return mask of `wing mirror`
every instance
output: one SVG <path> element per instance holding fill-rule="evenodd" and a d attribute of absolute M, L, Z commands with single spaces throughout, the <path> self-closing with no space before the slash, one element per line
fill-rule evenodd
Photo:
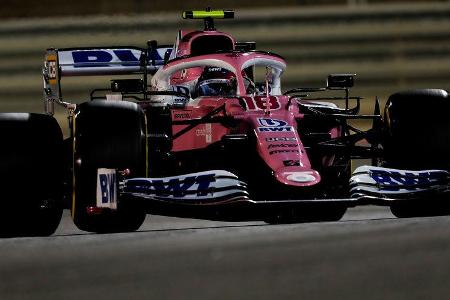
<path fill-rule="evenodd" d="M 330 89 L 348 89 L 354 86 L 354 78 L 357 74 L 330 74 L 327 79 L 327 88 Z"/>

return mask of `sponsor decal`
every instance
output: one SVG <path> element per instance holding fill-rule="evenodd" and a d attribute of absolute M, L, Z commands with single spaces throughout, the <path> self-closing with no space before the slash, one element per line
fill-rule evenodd
<path fill-rule="evenodd" d="M 72 57 L 76 68 L 77 67 L 88 67 L 92 66 L 91 63 L 96 63 L 96 66 L 100 67 L 101 66 L 107 67 L 112 62 L 121 62 L 125 65 L 131 65 L 129 64 L 138 65 L 139 63 L 139 57 L 137 56 L 136 49 L 134 52 L 130 49 L 117 49 L 113 50 L 92 50 L 72 51 Z"/>
<path fill-rule="evenodd" d="M 221 72 L 223 69 L 220 67 L 208 67 L 207 70 L 209 72 Z"/>
<path fill-rule="evenodd" d="M 264 139 L 268 142 L 284 142 L 282 141 L 286 142 L 297 141 L 296 137 L 272 137 Z"/>
<path fill-rule="evenodd" d="M 212 124 L 208 123 L 206 124 L 205 125 L 206 134 L 205 137 L 206 143 L 211 143 L 212 141 Z"/>
<path fill-rule="evenodd" d="M 52 54 L 51 54 L 47 56 L 45 63 L 45 75 L 49 78 L 47 78 L 49 83 L 52 84 L 57 84 L 57 59 L 56 55 Z"/>
<path fill-rule="evenodd" d="M 269 146 L 268 144 L 268 149 L 275 148 L 291 148 L 298 147 L 298 145 L 296 144 L 270 144 Z"/>
<path fill-rule="evenodd" d="M 284 166 L 300 166 L 300 161 L 298 160 L 284 160 L 283 162 Z"/>
<path fill-rule="evenodd" d="M 191 117 L 190 113 L 186 112 L 181 112 L 183 113 L 174 113 L 174 118 L 177 119 L 190 119 Z"/>
<path fill-rule="evenodd" d="M 48 76 L 50 80 L 55 79 L 56 79 L 57 73 L 56 61 L 54 60 L 49 60 L 48 63 Z"/>
<path fill-rule="evenodd" d="M 205 124 L 203 129 L 201 128 L 196 130 L 196 136 L 205 136 L 205 142 L 207 143 L 211 143 L 212 141 L 212 125 L 211 123 L 207 123 Z"/>
<path fill-rule="evenodd" d="M 291 132 L 293 131 L 293 127 L 291 126 L 288 126 L 284 127 L 273 127 L 275 128 L 260 127 L 257 129 L 261 132 Z"/>
<path fill-rule="evenodd" d="M 130 180 L 131 185 L 131 192 L 134 192 L 150 194 L 154 194 L 158 196 L 171 196 L 179 198 L 185 197 L 188 192 L 192 192 L 199 196 L 206 196 L 209 192 L 210 183 L 215 182 L 215 174 L 203 174 L 203 175 L 166 179 L 152 179 L 148 178 L 144 180 L 138 179 Z"/>
<path fill-rule="evenodd" d="M 258 118 L 257 120 L 260 125 L 264 127 L 282 127 L 287 125 L 287 122 L 282 120 L 275 119 L 269 118 Z"/>
<path fill-rule="evenodd" d="M 373 180 L 379 185 L 381 189 L 392 190 L 397 190 L 400 188 L 408 190 L 414 190 L 435 185 L 444 184 L 448 183 L 447 173 L 442 171 L 437 171 L 413 172 L 415 173 L 409 172 L 401 173 L 397 171 L 379 170 L 370 170 L 370 175 Z"/>
<path fill-rule="evenodd" d="M 93 50 L 74 50 L 70 52 L 75 68 L 91 67 L 94 62 L 96 67 L 109 67 L 111 63 L 117 64 L 125 66 L 136 66 L 140 64 L 140 58 L 142 54 L 142 51 L 138 49 L 97 49 Z M 149 56 L 149 61 L 159 61 L 163 60 L 161 52 L 164 49 L 159 49 L 156 51 L 152 51 Z M 172 49 L 167 49 L 167 51 L 172 51 Z"/>
<path fill-rule="evenodd" d="M 168 138 L 168 135 L 167 134 L 159 133 L 148 133 L 147 136 L 149 138 Z"/>
<path fill-rule="evenodd" d="M 104 207 L 113 209 L 117 209 L 117 188 L 116 171 L 113 169 L 108 169 L 100 168 L 97 172 L 97 207 Z"/>
<path fill-rule="evenodd" d="M 284 153 L 299 153 L 298 150 L 272 150 L 274 151 L 270 151 L 269 154 L 270 155 Z"/>
<path fill-rule="evenodd" d="M 282 132 L 293 131 L 293 127 L 291 126 L 286 126 L 289 124 L 285 121 L 276 119 L 266 118 L 257 118 L 258 122 L 261 127 L 257 127 L 260 132 Z"/>

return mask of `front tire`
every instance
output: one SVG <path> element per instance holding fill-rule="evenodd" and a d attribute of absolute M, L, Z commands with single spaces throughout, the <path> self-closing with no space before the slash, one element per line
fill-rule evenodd
<path fill-rule="evenodd" d="M 450 100 L 446 91 L 438 89 L 423 89 L 396 93 L 389 97 L 385 110 L 385 144 L 384 142 L 386 167 L 413 170 L 435 169 L 450 170 L 450 120 L 447 115 L 450 110 Z M 445 204 L 445 199 L 442 201 L 418 202 L 394 204 L 391 208 L 391 212 L 398 218 L 450 215 L 450 206 Z"/>
<path fill-rule="evenodd" d="M 88 213 L 88 207 L 96 207 L 97 169 L 102 168 L 121 170 L 129 169 L 131 177 L 146 177 L 146 148 L 145 119 L 142 109 L 135 103 L 123 101 L 109 101 L 97 100 L 89 102 L 82 103 L 77 109 L 73 127 L 74 161 L 73 176 L 74 184 L 72 210 L 72 217 L 76 226 L 82 230 L 92 232 L 124 232 L 137 230 L 145 220 L 146 214 L 140 207 L 126 203 L 118 199 L 117 210 L 111 211 L 103 211 L 99 214 Z"/>
<path fill-rule="evenodd" d="M 450 102 L 448 94 L 445 90 L 435 89 L 424 89 L 396 93 L 390 96 L 386 105 L 385 112 L 385 137 L 384 142 L 386 166 L 394 168 L 411 169 L 419 170 L 422 169 L 450 169 L 450 120 L 447 115 L 450 110 Z"/>

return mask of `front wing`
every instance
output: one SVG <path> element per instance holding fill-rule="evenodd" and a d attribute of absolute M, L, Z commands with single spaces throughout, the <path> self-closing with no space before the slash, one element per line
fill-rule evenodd
<path fill-rule="evenodd" d="M 140 206 L 150 214 L 219 220 L 232 220 L 236 221 L 253 220 L 263 220 L 278 212 L 286 210 L 298 211 L 311 209 L 315 211 L 337 207 L 353 207 L 365 205 L 390 206 L 400 203 L 422 203 L 428 206 L 448 205 L 450 198 L 450 175 L 447 171 L 439 170 L 412 171 L 391 169 L 368 166 L 364 166 L 355 170 L 350 181 L 351 198 L 289 200 L 263 201 L 257 201 L 251 200 L 245 183 L 239 180 L 237 176 L 227 171 L 221 170 L 215 170 L 162 178 L 135 178 L 123 181 L 120 188 L 120 201 L 125 201 Z"/>

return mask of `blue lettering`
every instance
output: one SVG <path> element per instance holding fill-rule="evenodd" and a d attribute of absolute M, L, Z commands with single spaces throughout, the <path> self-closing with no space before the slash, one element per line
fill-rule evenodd
<path fill-rule="evenodd" d="M 168 195 L 173 194 L 174 197 L 183 197 L 188 189 L 194 185 L 196 181 L 196 177 L 186 177 L 181 185 L 180 180 L 181 179 L 175 178 L 176 179 L 172 179 L 167 183 L 166 183 L 162 180 L 154 180 L 153 183 L 157 195 Z M 173 191 L 173 193 L 170 192 Z"/>
<path fill-rule="evenodd" d="M 414 175 L 414 174 L 409 173 L 405 173 L 405 175 L 403 175 L 398 172 L 391 172 L 390 176 L 396 181 L 401 184 L 407 186 L 411 186 L 417 184 L 417 181 Z M 428 182 L 427 178 L 425 178 L 421 177 L 424 179 Z"/>
<path fill-rule="evenodd" d="M 292 128 L 292 126 L 288 126 L 284 127 L 258 127 L 259 131 L 262 132 L 282 132 L 293 131 Z"/>
<path fill-rule="evenodd" d="M 116 56 L 123 62 L 132 63 L 139 63 L 139 59 L 135 57 L 131 50 L 124 49 L 122 50 L 115 50 L 113 51 Z M 130 65 L 129 63 L 128 65 Z"/>
<path fill-rule="evenodd" d="M 404 175 L 397 171 L 371 170 L 370 174 L 377 184 L 379 184 L 383 189 L 392 190 L 397 190 L 401 188 L 408 190 L 415 190 L 418 188 L 425 188 L 429 187 L 433 185 L 444 184 L 448 184 L 448 176 L 447 172 L 416 172 L 418 173 L 406 172 Z"/>
<path fill-rule="evenodd" d="M 144 193 L 152 190 L 151 185 L 147 180 L 135 179 L 131 180 L 129 180 L 124 189 L 125 192 L 142 192 Z"/>
<path fill-rule="evenodd" d="M 174 178 L 169 180 L 159 179 L 136 179 L 128 180 L 124 190 L 125 192 L 129 192 L 153 194 L 163 196 L 184 197 L 189 190 L 196 192 L 198 196 L 204 196 L 208 194 L 211 183 L 215 181 L 215 174 L 205 174 L 203 175 L 186 177 L 182 179 L 178 178 Z M 193 189 L 192 188 L 195 184 L 199 185 Z"/>
<path fill-rule="evenodd" d="M 108 181 L 109 195 L 109 201 L 110 203 L 114 202 L 115 198 L 116 179 L 116 175 L 114 172 L 113 174 L 109 174 L 107 177 Z"/>
<path fill-rule="evenodd" d="M 261 126 L 268 127 L 277 127 L 286 126 L 287 124 L 288 123 L 282 120 L 273 119 L 267 118 L 258 118 L 258 121 Z"/>
<path fill-rule="evenodd" d="M 156 49 L 155 50 L 149 53 L 149 60 L 154 60 L 156 61 L 161 60 L 163 59 Z M 169 56 L 172 50 L 173 49 L 169 49 L 165 52 L 168 54 L 164 54 L 168 56 Z"/>
<path fill-rule="evenodd" d="M 100 174 L 99 176 L 101 192 L 102 203 L 108 203 L 108 190 L 107 186 L 108 182 L 107 177 L 105 174 Z"/>
<path fill-rule="evenodd" d="M 105 51 L 97 50 L 91 50 L 87 51 L 76 51 L 72 52 L 72 56 L 75 64 L 75 67 L 87 67 L 92 66 L 91 63 L 107 63 L 111 61 L 112 61 L 113 57 L 111 54 Z M 108 66 L 108 64 L 96 64 L 96 66 L 101 67 Z"/>
<path fill-rule="evenodd" d="M 398 188 L 398 183 L 394 182 L 389 172 L 380 170 L 372 170 L 370 174 L 377 184 L 382 185 L 384 189 L 391 190 L 397 190 Z"/>
<path fill-rule="evenodd" d="M 116 175 L 114 174 L 100 174 L 99 176 L 101 192 L 102 203 L 112 203 L 115 197 L 115 191 L 116 185 L 115 187 L 116 181 Z"/>
<path fill-rule="evenodd" d="M 372 170 L 370 173 L 371 176 L 377 183 L 382 184 L 393 184 L 394 182 L 392 181 L 390 176 L 389 173 L 382 171 L 376 171 Z"/>
<path fill-rule="evenodd" d="M 200 196 L 204 196 L 208 194 L 208 189 L 211 183 L 215 181 L 215 177 L 214 174 L 206 174 L 197 177 L 196 181 L 198 184 L 198 191 L 197 195 Z"/>

